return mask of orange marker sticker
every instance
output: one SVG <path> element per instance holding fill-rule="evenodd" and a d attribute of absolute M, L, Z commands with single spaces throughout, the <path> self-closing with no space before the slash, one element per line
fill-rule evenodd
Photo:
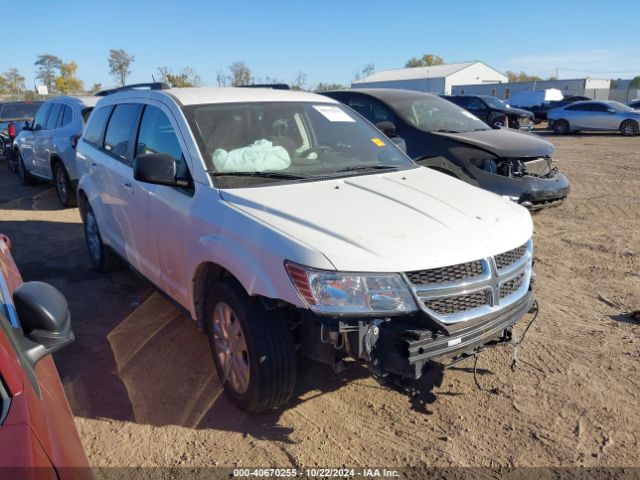
<path fill-rule="evenodd" d="M 372 138 L 371 140 L 376 146 L 381 147 L 385 146 L 385 144 L 381 139 L 377 138 Z"/>

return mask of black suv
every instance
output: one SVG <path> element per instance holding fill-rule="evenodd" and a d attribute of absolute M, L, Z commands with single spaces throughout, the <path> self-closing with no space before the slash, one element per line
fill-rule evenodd
<path fill-rule="evenodd" d="M 498 98 L 493 96 L 481 95 L 474 96 L 470 95 L 456 95 L 454 96 L 442 96 L 446 99 L 465 109 L 489 125 L 495 127 L 505 127 L 517 129 L 530 130 L 533 126 L 534 114 L 527 110 L 511 107 L 507 104 Z"/>

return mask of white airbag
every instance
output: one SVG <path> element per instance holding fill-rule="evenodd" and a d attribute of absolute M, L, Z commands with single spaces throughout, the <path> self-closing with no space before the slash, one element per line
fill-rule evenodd
<path fill-rule="evenodd" d="M 291 164 L 291 159 L 286 149 L 280 146 L 273 146 L 272 142 L 264 139 L 255 141 L 253 144 L 245 147 L 234 149 L 228 152 L 223 149 L 216 149 L 212 156 L 213 164 L 217 172 L 256 172 L 272 170 L 282 170 L 288 168 Z"/>

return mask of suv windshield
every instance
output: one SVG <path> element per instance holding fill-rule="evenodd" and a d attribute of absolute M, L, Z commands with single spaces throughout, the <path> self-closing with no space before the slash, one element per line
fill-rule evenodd
<path fill-rule="evenodd" d="M 234 187 L 281 180 L 312 179 L 316 177 L 355 175 L 389 169 L 415 167 L 414 163 L 375 128 L 345 108 L 337 104 L 301 102 L 261 102 L 248 103 L 195 105 L 184 107 L 185 114 L 196 139 L 209 172 L 216 177 L 216 185 L 222 187 Z"/>
<path fill-rule="evenodd" d="M 490 96 L 483 96 L 482 98 L 491 108 L 498 109 L 502 109 L 507 108 L 507 105 L 501 100 L 496 97 Z"/>
<path fill-rule="evenodd" d="M 459 133 L 480 130 L 490 130 L 489 126 L 472 114 L 451 102 L 435 96 L 425 94 L 414 97 L 402 97 L 385 100 L 404 121 L 423 131 L 435 131 Z"/>

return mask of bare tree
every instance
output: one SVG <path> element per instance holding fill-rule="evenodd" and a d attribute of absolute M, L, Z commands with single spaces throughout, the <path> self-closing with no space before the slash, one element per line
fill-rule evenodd
<path fill-rule="evenodd" d="M 216 77 L 216 80 L 218 87 L 224 87 L 228 86 L 229 81 L 229 77 L 225 74 L 223 70 L 218 70 Z"/>
<path fill-rule="evenodd" d="M 251 72 L 248 66 L 242 61 L 238 61 L 233 63 L 229 66 L 230 76 L 230 82 L 232 86 L 237 86 L 248 85 L 252 83 L 252 77 Z"/>
<path fill-rule="evenodd" d="M 357 71 L 354 74 L 354 79 L 352 79 L 356 82 L 363 80 L 367 77 L 371 75 L 375 70 L 375 64 L 373 63 L 369 63 L 367 64 L 366 64 Z"/>
<path fill-rule="evenodd" d="M 56 71 L 60 68 L 62 62 L 60 58 L 54 55 L 48 54 L 42 54 L 37 57 L 35 64 L 38 68 L 36 74 L 36 79 L 40 80 L 47 88 L 50 93 L 53 92 L 56 75 Z"/>
<path fill-rule="evenodd" d="M 165 66 L 166 67 L 159 67 L 158 69 L 161 81 L 168 84 L 173 87 L 198 87 L 202 85 L 201 77 L 192 67 L 184 67 L 181 73 L 175 74 L 172 70 Z"/>
<path fill-rule="evenodd" d="M 121 49 L 111 49 L 108 60 L 109 71 L 114 77 L 123 87 L 126 83 L 126 79 L 131 73 L 130 67 L 136 58 L 134 56 Z"/>
<path fill-rule="evenodd" d="M 340 90 L 347 89 L 348 87 L 344 85 L 335 83 L 327 83 L 319 82 L 312 90 L 316 92 L 323 92 L 335 90 Z"/>
<path fill-rule="evenodd" d="M 20 93 L 24 90 L 25 86 L 25 77 L 19 74 L 19 70 L 15 68 L 11 68 L 0 76 L 0 86 L 4 86 L 4 89 L 9 93 Z"/>
<path fill-rule="evenodd" d="M 294 90 L 303 90 L 307 82 L 307 76 L 304 72 L 300 71 L 296 74 L 296 75 L 295 79 L 291 82 L 291 88 Z"/>

